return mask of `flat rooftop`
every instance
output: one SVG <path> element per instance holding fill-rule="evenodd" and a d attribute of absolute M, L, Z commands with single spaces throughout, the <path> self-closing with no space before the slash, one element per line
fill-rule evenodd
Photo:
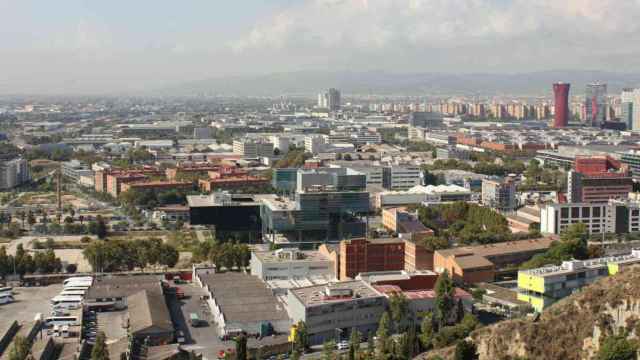
<path fill-rule="evenodd" d="M 366 299 L 382 297 L 383 295 L 363 281 L 359 280 L 349 281 L 312 286 L 294 289 L 289 290 L 297 299 L 307 307 L 347 301 L 358 299 Z M 349 290 L 353 293 L 351 297 L 339 297 L 337 296 L 333 297 L 327 296 L 326 289 L 337 290 Z"/>
<path fill-rule="evenodd" d="M 99 278 L 95 279 L 93 284 L 86 293 L 85 299 L 89 300 L 120 297 L 127 297 L 143 290 L 153 291 L 158 293 L 162 293 L 162 287 L 161 282 L 164 277 L 153 275 L 132 275 L 130 276 L 114 276 L 103 278 Z"/>
<path fill-rule="evenodd" d="M 271 210 L 274 211 L 292 211 L 298 209 L 298 203 L 288 198 L 272 194 L 266 194 L 262 195 L 255 195 L 254 197 L 256 201 L 261 202 Z"/>
<path fill-rule="evenodd" d="M 268 263 L 297 262 L 308 262 L 331 261 L 326 256 L 318 251 L 306 251 L 281 249 L 283 250 L 260 252 L 254 252 L 255 256 L 263 262 Z M 290 258 L 292 254 L 294 258 Z"/>
<path fill-rule="evenodd" d="M 440 255 L 447 257 L 468 255 L 472 254 L 485 257 L 489 257 L 509 254 L 523 252 L 543 250 L 549 248 L 552 242 L 559 238 L 551 236 L 543 238 L 524 240 L 504 242 L 484 245 L 458 247 L 449 249 L 437 250 Z"/>
<path fill-rule="evenodd" d="M 520 273 L 542 277 L 548 277 L 575 273 L 584 269 L 596 269 L 606 267 L 611 263 L 625 265 L 636 263 L 640 263 L 640 251 L 634 250 L 631 254 L 605 257 L 587 260 L 582 260 L 564 261 L 560 266 L 548 266 L 532 269 L 518 271 Z"/>
<path fill-rule="evenodd" d="M 213 297 L 220 308 L 227 322 L 271 321 L 287 319 L 288 315 L 283 306 L 266 284 L 256 277 L 247 274 L 228 272 L 227 273 L 211 274 L 201 275 L 201 280 L 209 289 Z"/>

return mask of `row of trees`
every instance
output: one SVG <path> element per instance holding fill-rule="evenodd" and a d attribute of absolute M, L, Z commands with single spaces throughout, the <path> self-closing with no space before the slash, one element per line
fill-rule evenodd
<path fill-rule="evenodd" d="M 114 240 L 100 241 L 93 242 L 83 250 L 83 255 L 95 271 L 107 272 L 124 271 L 129 271 L 139 268 L 144 268 L 150 265 L 161 265 L 171 267 L 175 266 L 179 258 L 179 254 L 175 247 L 163 243 L 162 239 L 156 238 L 148 238 L 150 239 L 128 240 Z"/>
<path fill-rule="evenodd" d="M 100 238 L 106 237 L 107 231 L 106 221 L 99 215 L 95 219 L 85 223 L 85 219 L 82 215 L 75 219 L 73 210 L 70 211 L 70 215 L 63 218 L 61 214 L 51 220 L 43 209 L 38 209 L 41 211 L 18 211 L 13 217 L 9 214 L 0 214 L 0 231 L 4 229 L 12 231 L 5 237 L 19 237 L 20 231 L 18 224 L 12 221 L 14 218 L 22 223 L 23 228 L 27 223 L 30 229 L 40 234 L 63 235 L 74 235 L 91 234 L 96 235 Z"/>
<path fill-rule="evenodd" d="M 0 276 L 4 276 L 15 273 L 21 275 L 33 273 L 56 273 L 62 271 L 62 263 L 60 259 L 56 257 L 53 249 L 48 249 L 44 251 L 37 251 L 32 255 L 24 250 L 23 244 L 18 244 L 15 256 L 8 255 L 5 246 L 0 247 Z"/>
<path fill-rule="evenodd" d="M 144 190 L 139 190 L 131 189 L 120 194 L 119 199 L 122 204 L 127 207 L 135 207 L 148 209 L 163 205 L 184 203 L 186 200 L 186 196 L 195 191 L 191 191 L 179 189 L 173 189 L 162 191 L 155 191 L 150 189 Z"/>
<path fill-rule="evenodd" d="M 465 244 L 478 243 L 483 244 L 508 241 L 511 235 L 506 218 L 490 209 L 463 202 L 428 207 L 419 207 L 418 212 L 420 221 L 426 226 L 434 230 L 436 236 L 427 240 L 426 246 L 434 250 L 447 247 L 450 240 Z"/>
<path fill-rule="evenodd" d="M 227 241 L 222 243 L 215 240 L 207 240 L 209 241 L 200 242 L 193 251 L 195 260 L 203 261 L 206 260 L 210 261 L 220 268 L 223 267 L 229 270 L 233 269 L 234 267 L 241 268 L 249 266 L 251 256 L 251 252 L 248 245 L 240 243 Z"/>
<path fill-rule="evenodd" d="M 580 260 L 600 257 L 604 255 L 602 248 L 594 245 L 589 246 L 588 241 L 589 235 L 585 224 L 581 223 L 577 223 L 569 226 L 566 230 L 561 233 L 560 240 L 552 243 L 549 249 L 544 253 L 536 255 L 533 258 L 521 265 L 522 269 L 538 268 L 547 265 L 558 265 L 564 261 L 574 259 Z"/>
<path fill-rule="evenodd" d="M 455 359 L 477 359 L 477 352 L 474 344 L 463 340 L 480 325 L 473 315 L 465 313 L 461 302 L 455 299 L 455 286 L 445 271 L 435 285 L 436 303 L 432 312 L 421 314 L 423 320 L 419 327 L 409 307 L 408 300 L 401 294 L 395 294 L 390 297 L 388 309 L 381 317 L 375 334 L 366 334 L 367 344 L 366 348 L 362 348 L 363 335 L 356 329 L 352 329 L 350 334 L 348 351 L 345 356 L 339 357 L 334 350 L 336 344 L 332 341 L 324 344 L 322 354 L 322 360 L 329 360 L 341 359 L 350 360 L 407 360 L 415 358 L 421 352 L 444 347 L 456 344 L 456 352 Z M 296 326 L 295 336 L 292 346 L 292 359 L 297 359 L 309 348 L 307 330 L 304 322 L 299 322 Z"/>
<path fill-rule="evenodd" d="M 451 159 L 443 160 L 438 158 L 433 164 L 425 166 L 425 170 L 451 170 L 455 169 L 460 170 L 471 171 L 475 173 L 496 176 L 504 176 L 512 173 L 517 174 L 523 173 L 525 169 L 525 165 L 522 161 L 516 160 L 508 160 L 500 164 L 494 162 L 480 161 L 473 165 L 461 160 Z"/>

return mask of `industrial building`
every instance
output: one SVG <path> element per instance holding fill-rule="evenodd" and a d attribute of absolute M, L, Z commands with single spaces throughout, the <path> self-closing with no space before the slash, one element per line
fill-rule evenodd
<path fill-rule="evenodd" d="M 215 321 L 216 330 L 219 335 L 234 335 L 243 332 L 252 335 L 258 334 L 262 336 L 267 336 L 274 332 L 281 333 L 288 331 L 291 323 L 283 304 L 279 302 L 272 290 L 268 288 L 264 282 L 257 277 L 242 273 L 229 272 L 217 274 L 197 274 L 198 282 L 208 293 L 209 297 L 207 301 Z"/>

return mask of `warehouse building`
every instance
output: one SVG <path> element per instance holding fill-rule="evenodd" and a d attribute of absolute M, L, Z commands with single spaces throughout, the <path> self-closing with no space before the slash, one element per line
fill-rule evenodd
<path fill-rule="evenodd" d="M 228 272 L 217 274 L 198 274 L 198 280 L 209 294 L 208 304 L 214 318 L 218 334 L 230 336 L 242 332 L 252 335 L 259 334 L 263 336 L 269 335 L 274 332 L 288 332 L 290 325 L 290 321 L 284 306 L 262 280 L 257 277 L 241 273 Z"/>

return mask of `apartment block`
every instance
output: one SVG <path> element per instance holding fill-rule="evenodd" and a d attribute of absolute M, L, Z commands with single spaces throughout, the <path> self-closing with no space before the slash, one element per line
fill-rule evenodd
<path fill-rule="evenodd" d="M 611 199 L 626 199 L 629 192 L 633 192 L 633 182 L 628 166 L 609 156 L 576 156 L 575 163 L 575 170 L 571 171 L 567 175 L 567 198 L 568 202 L 605 203 Z"/>

